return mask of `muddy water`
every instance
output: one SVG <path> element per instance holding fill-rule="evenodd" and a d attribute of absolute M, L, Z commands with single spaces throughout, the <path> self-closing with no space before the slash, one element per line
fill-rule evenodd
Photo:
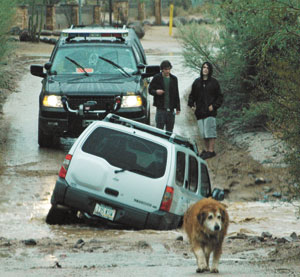
<path fill-rule="evenodd" d="M 105 230 L 93 227 L 70 225 L 72 226 L 48 226 L 44 221 L 50 206 L 50 199 L 60 166 L 66 153 L 74 141 L 69 139 L 61 140 L 61 145 L 58 150 L 38 148 L 37 140 L 38 98 L 42 80 L 27 73 L 20 81 L 18 90 L 10 96 L 4 107 L 5 119 L 10 125 L 4 158 L 4 173 L 0 178 L 0 187 L 1 191 L 0 198 L 0 237 L 22 239 L 27 239 L 33 237 L 37 239 L 46 237 L 55 238 L 67 237 L 72 238 L 80 237 L 87 238 L 97 237 L 101 231 L 101 237 L 117 238 L 125 235 L 129 241 L 133 232 L 113 230 Z M 231 219 L 229 233 L 242 232 L 259 235 L 262 231 L 267 231 L 277 236 L 285 236 L 295 232 L 299 232 L 300 226 L 300 221 L 297 217 L 297 206 L 286 203 L 274 203 L 245 202 L 241 203 L 227 203 Z M 175 133 L 193 138 L 198 136 L 197 127 L 186 118 L 187 110 L 184 96 L 188 91 L 194 79 L 198 74 L 190 71 L 183 66 L 181 55 L 171 54 L 165 55 L 148 55 L 148 64 L 158 64 L 164 59 L 169 59 L 173 65 L 172 72 L 178 77 L 182 104 L 182 113 L 176 119 Z M 134 232 L 133 241 L 139 236 L 150 235 L 148 231 Z M 178 230 L 170 232 L 164 232 L 165 236 L 175 237 L 182 232 Z M 44 63 L 46 59 L 41 59 L 35 63 Z M 152 124 L 154 124 L 154 109 L 152 115 Z M 151 231 L 154 236 L 160 233 Z"/>

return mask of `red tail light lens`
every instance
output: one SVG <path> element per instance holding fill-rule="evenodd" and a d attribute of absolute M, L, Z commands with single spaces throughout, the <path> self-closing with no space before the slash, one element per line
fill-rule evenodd
<path fill-rule="evenodd" d="M 65 158 L 62 166 L 59 172 L 59 177 L 64 178 L 66 177 L 67 171 L 72 158 L 72 155 L 68 154 L 67 154 Z"/>
<path fill-rule="evenodd" d="M 172 202 L 173 198 L 174 188 L 170 187 L 167 186 L 165 190 L 165 191 L 160 208 L 160 210 L 166 211 L 169 212 Z"/>

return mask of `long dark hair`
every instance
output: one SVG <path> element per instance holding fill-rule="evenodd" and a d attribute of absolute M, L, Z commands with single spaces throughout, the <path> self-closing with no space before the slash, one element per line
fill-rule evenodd
<path fill-rule="evenodd" d="M 200 73 L 201 79 L 203 76 L 202 77 L 203 71 L 204 64 L 205 65 L 207 65 L 209 70 L 208 78 L 210 78 L 212 76 L 213 72 L 213 68 L 212 64 L 207 61 L 202 64 Z"/>

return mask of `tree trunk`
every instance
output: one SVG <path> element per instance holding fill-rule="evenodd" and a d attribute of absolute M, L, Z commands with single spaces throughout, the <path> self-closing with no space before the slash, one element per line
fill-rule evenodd
<path fill-rule="evenodd" d="M 145 4 L 144 2 L 140 2 L 139 0 L 138 5 L 138 20 L 141 21 L 145 20 Z"/>
<path fill-rule="evenodd" d="M 55 28 L 55 6 L 53 5 L 47 5 L 46 8 L 46 30 L 51 30 L 52 32 Z"/>
<path fill-rule="evenodd" d="M 157 25 L 161 25 L 162 24 L 161 13 L 161 0 L 155 0 L 155 22 Z"/>

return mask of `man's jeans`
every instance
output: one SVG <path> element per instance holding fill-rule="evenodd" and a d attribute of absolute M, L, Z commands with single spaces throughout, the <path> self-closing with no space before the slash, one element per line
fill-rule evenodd
<path fill-rule="evenodd" d="M 156 113 L 156 127 L 162 129 L 166 128 L 165 129 L 170 132 L 173 132 L 173 130 L 175 122 L 175 114 L 173 110 L 167 109 L 161 109 L 157 108 Z"/>

